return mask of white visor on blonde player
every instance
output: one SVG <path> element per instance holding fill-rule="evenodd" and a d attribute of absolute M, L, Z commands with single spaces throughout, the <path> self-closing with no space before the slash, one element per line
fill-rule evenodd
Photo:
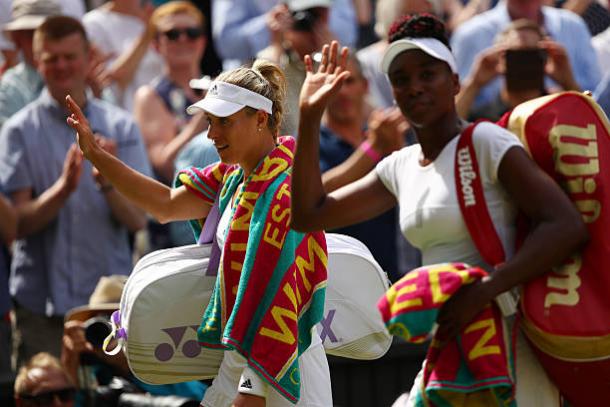
<path fill-rule="evenodd" d="M 390 65 L 397 56 L 403 52 L 414 49 L 418 49 L 437 59 L 447 63 L 453 73 L 457 73 L 457 65 L 454 56 L 448 47 L 439 40 L 432 38 L 404 38 L 393 42 L 389 45 L 385 52 L 381 62 L 381 68 L 384 73 L 388 73 Z"/>
<path fill-rule="evenodd" d="M 271 100 L 259 94 L 239 86 L 224 82 L 214 80 L 211 84 L 204 98 L 198 102 L 192 105 L 187 108 L 187 113 L 191 115 L 197 113 L 200 109 L 217 117 L 227 117 L 237 112 L 247 106 L 258 110 L 262 110 L 270 114 L 272 113 L 272 106 L 273 104 Z"/>

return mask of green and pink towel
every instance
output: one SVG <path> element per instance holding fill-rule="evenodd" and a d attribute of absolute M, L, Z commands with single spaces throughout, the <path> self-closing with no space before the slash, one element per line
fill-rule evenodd
<path fill-rule="evenodd" d="M 294 404 L 299 400 L 300 392 L 299 356 L 310 346 L 312 328 L 322 319 L 327 279 L 327 258 L 326 241 L 322 232 L 301 234 L 289 228 L 291 171 L 295 142 L 292 137 L 281 137 L 277 147 L 265 158 L 237 191 L 243 179 L 243 172 L 237 165 L 230 166 L 220 163 L 202 169 L 192 168 L 179 173 L 176 185 L 184 185 L 211 205 L 220 192 L 219 208 L 221 213 L 227 208 L 233 195 L 238 192 L 226 238 L 214 292 L 206 309 L 198 333 L 199 342 L 203 346 L 237 351 L 247 359 L 249 365 L 275 389 Z M 197 237 L 200 233 L 202 222 L 192 222 Z"/>
<path fill-rule="evenodd" d="M 416 398 L 417 406 L 449 407 L 454 406 L 515 406 L 513 365 L 510 348 L 505 345 L 512 343 L 505 335 L 501 312 L 495 304 L 489 304 L 475 319 L 464 328 L 458 337 L 444 344 L 434 334 L 424 363 L 422 386 L 417 391 Z M 465 284 L 470 284 L 487 275 L 484 270 L 461 263 L 446 263 L 418 268 L 410 272 L 392 286 L 378 304 L 382 317 L 390 333 L 413 343 L 421 343 L 430 338 L 441 306 Z"/>

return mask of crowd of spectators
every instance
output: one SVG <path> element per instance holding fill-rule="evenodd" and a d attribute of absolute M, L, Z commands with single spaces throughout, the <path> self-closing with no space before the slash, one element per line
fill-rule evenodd
<path fill-rule="evenodd" d="M 66 389 L 78 388 L 77 377 L 61 372 L 60 358 L 67 314 L 74 308 L 87 303 L 100 278 L 113 274 L 129 275 L 134 261 L 148 251 L 196 242 L 184 223 L 160 225 L 132 206 L 82 157 L 74 145 L 74 133 L 66 123 L 65 95 L 70 94 L 83 109 L 100 145 L 140 172 L 154 175 L 158 181 L 170 186 L 178 169 L 192 165 L 204 166 L 218 159 L 214 146 L 206 137 L 207 119 L 203 112 L 187 117 L 184 109 L 202 97 L 215 74 L 260 57 L 277 63 L 286 74 L 288 89 L 282 133 L 297 135 L 299 90 L 305 78 L 304 55 L 316 55 L 324 44 L 335 38 L 355 51 L 348 68 L 352 74 L 327 110 L 321 127 L 320 164 L 328 191 L 347 183 L 341 164 L 368 155 L 369 166 L 359 169 L 364 175 L 382 157 L 416 140 L 395 104 L 387 77 L 378 65 L 388 44 L 387 32 L 391 22 L 404 13 L 432 13 L 446 21 L 462 87 L 456 101 L 459 114 L 466 119 L 495 119 L 525 100 L 564 90 L 590 91 L 606 113 L 610 112 L 610 4 L 604 0 L 218 0 L 212 2 L 147 0 L 3 0 L 0 5 L 0 319 L 0 383 L 13 383 L 21 366 L 15 389 L 27 400 L 31 372 L 48 372 Z M 418 264 L 418 251 L 403 240 L 398 232 L 395 209 L 376 219 L 339 232 L 353 235 L 366 243 L 393 281 Z M 509 54 L 534 48 L 539 54 L 540 87 L 511 82 Z"/>

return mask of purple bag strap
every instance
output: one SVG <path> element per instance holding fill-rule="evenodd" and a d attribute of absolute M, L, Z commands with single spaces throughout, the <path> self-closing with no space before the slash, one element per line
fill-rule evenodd
<path fill-rule="evenodd" d="M 211 250 L 208 265 L 205 275 L 216 276 L 217 274 L 221 255 L 221 251 L 216 238 L 216 231 L 220 220 L 219 201 L 219 194 L 218 194 L 210 211 L 206 219 L 198 240 L 196 244 L 206 244 L 211 243 Z"/>

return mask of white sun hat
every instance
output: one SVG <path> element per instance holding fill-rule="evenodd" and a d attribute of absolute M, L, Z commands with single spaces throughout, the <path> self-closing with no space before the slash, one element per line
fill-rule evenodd
<path fill-rule="evenodd" d="M 383 72 L 387 74 L 389 69 L 390 65 L 397 56 L 403 52 L 414 49 L 419 49 L 432 57 L 447 63 L 453 73 L 457 73 L 457 65 L 454 57 L 450 49 L 438 39 L 432 38 L 402 38 L 391 43 L 386 50 L 381 62 L 381 68 Z"/>
<path fill-rule="evenodd" d="M 264 111 L 271 115 L 273 102 L 266 97 L 236 85 L 220 81 L 214 81 L 211 84 L 205 97 L 201 100 L 187 108 L 187 113 L 192 115 L 197 113 L 199 109 L 218 117 L 227 117 L 237 112 L 247 106 Z"/>

